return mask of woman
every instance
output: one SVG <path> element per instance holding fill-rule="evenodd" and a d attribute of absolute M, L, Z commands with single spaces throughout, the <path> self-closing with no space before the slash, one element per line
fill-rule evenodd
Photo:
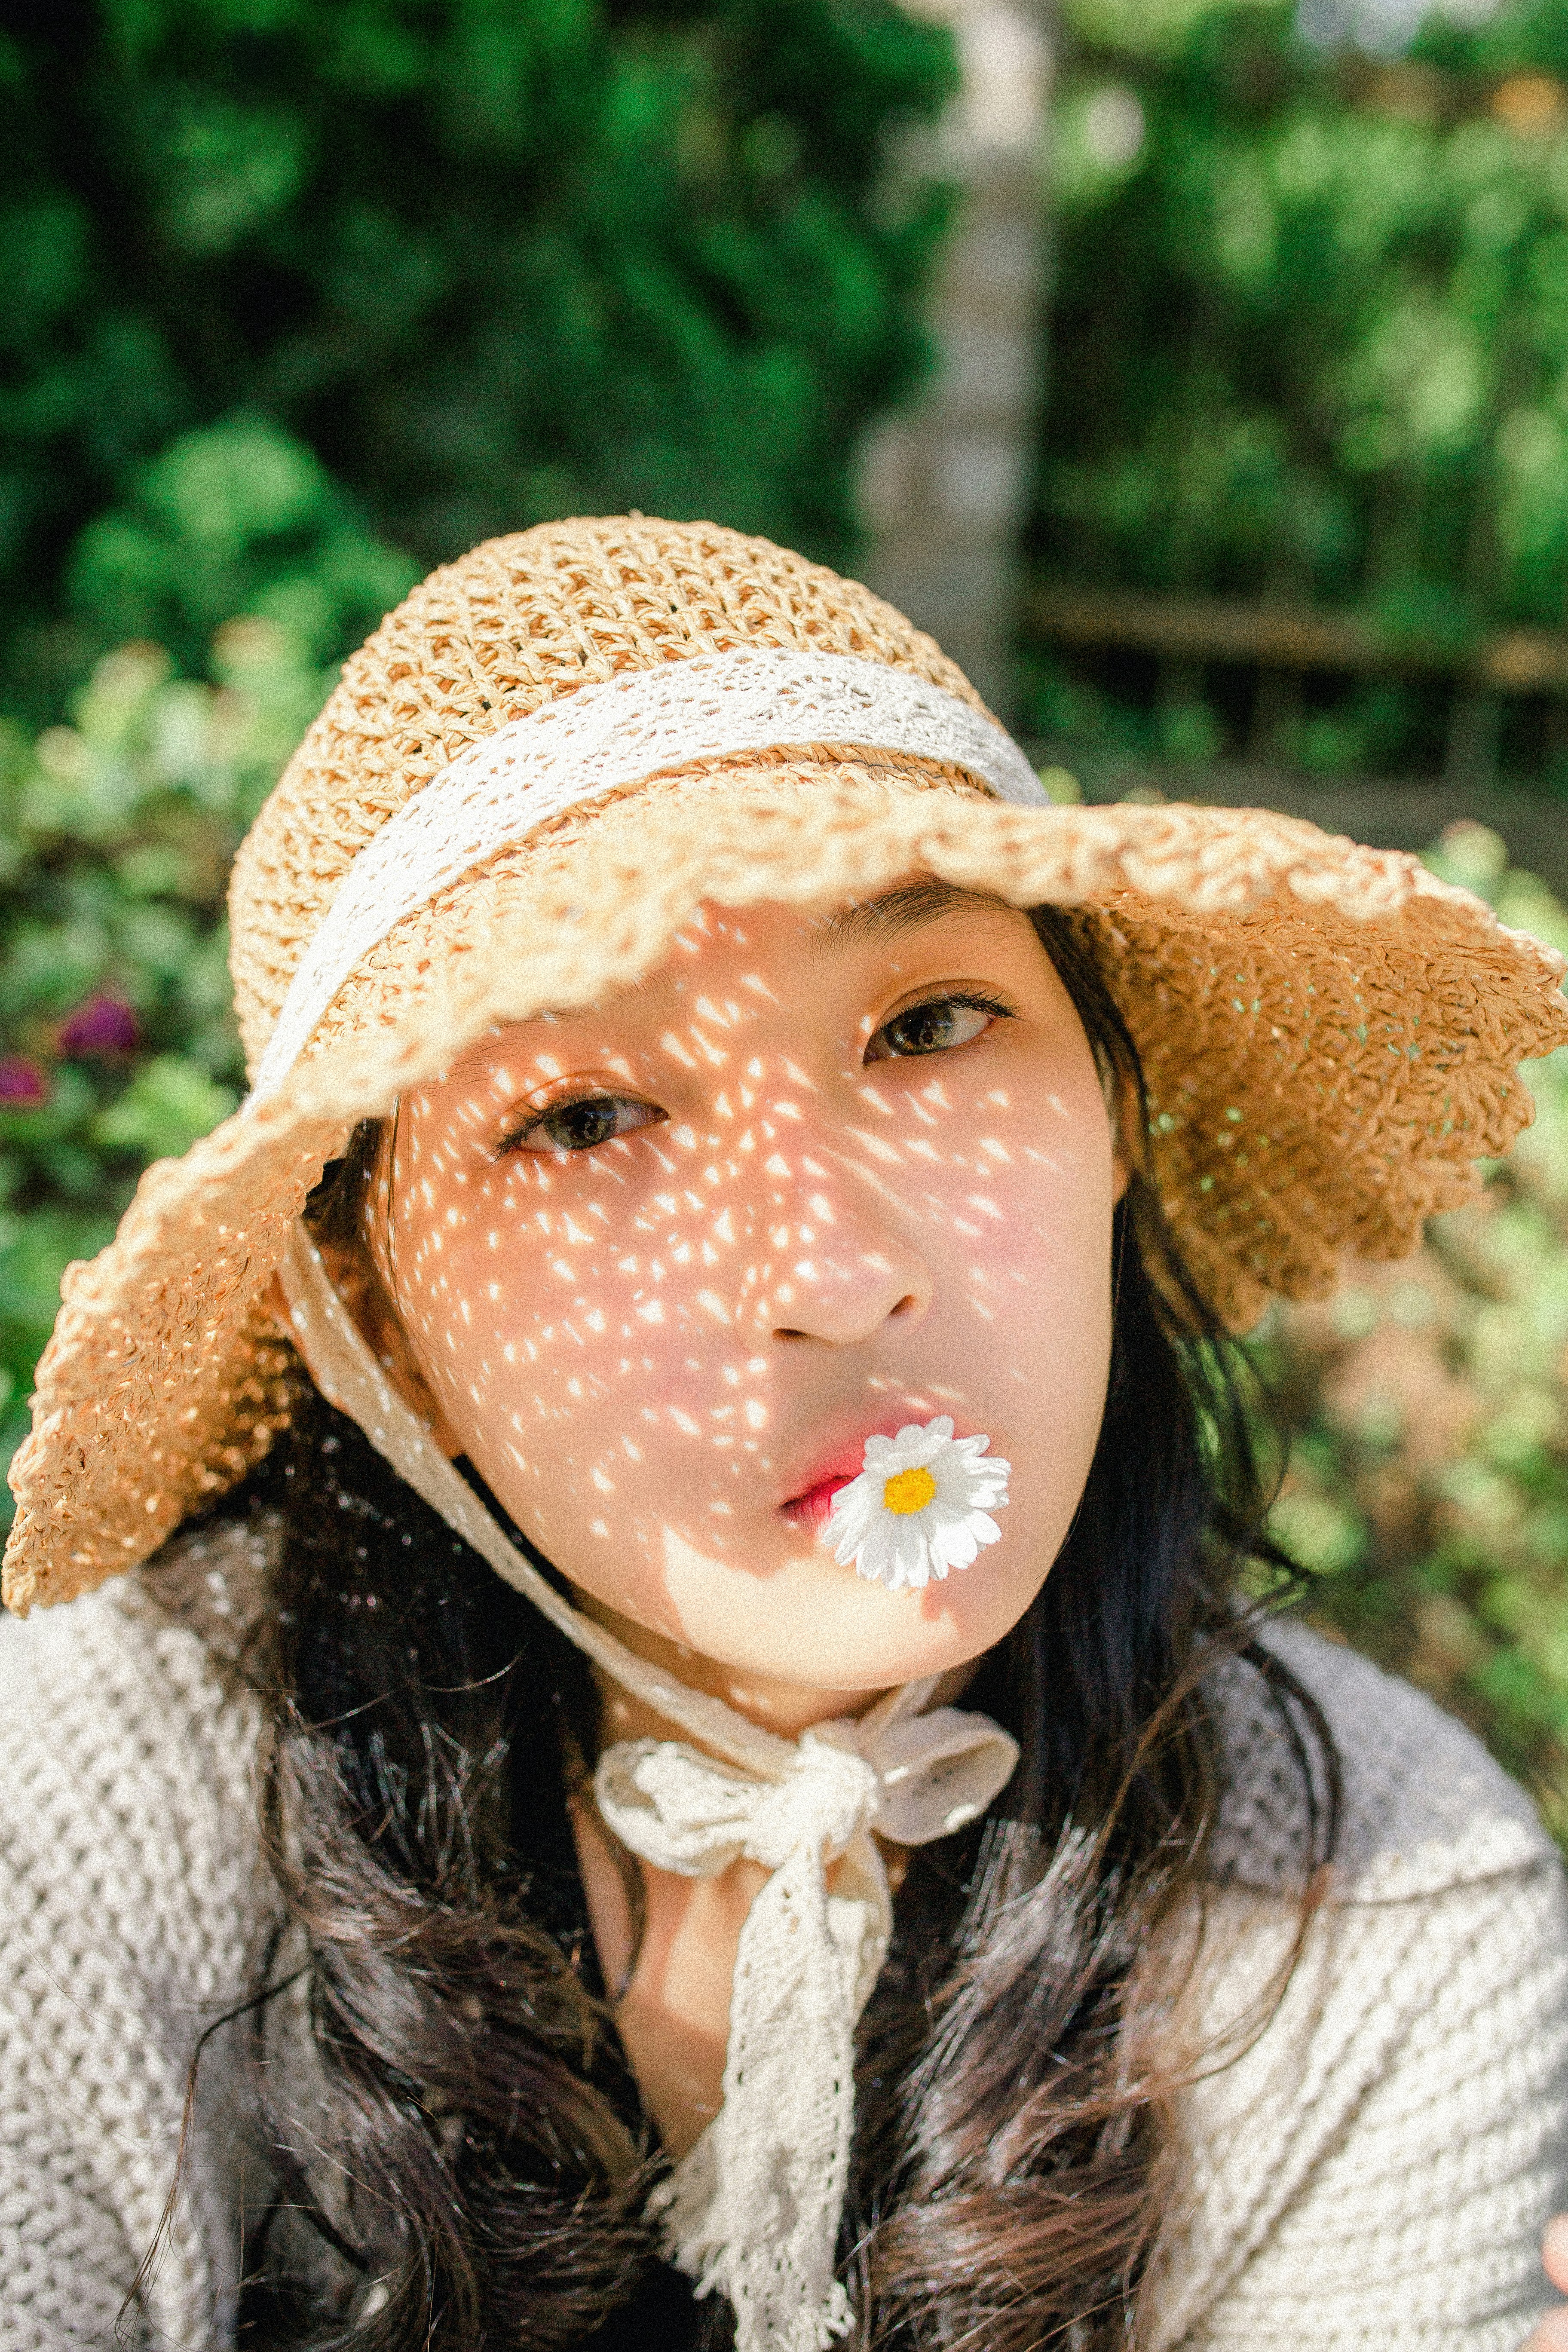
<path fill-rule="evenodd" d="M 184 1160 L 151 1171 L 110 1251 L 71 1276 L 22 1455 L 7 1578 L 5 1643 L 6 2149 L 0 2299 L 26 2342 L 418 2346 L 978 2345 L 1414 2340 L 1514 2348 L 1547 2304 L 1534 2246 L 1563 2189 L 1568 1973 L 1561 1873 L 1529 1806 L 1458 1727 L 1363 1664 L 1265 1612 L 1290 1575 L 1263 1534 L 1268 1491 L 1227 1329 L 1329 1280 L 1342 1247 L 1397 1255 L 1529 1116 L 1515 1062 L 1568 1038 L 1558 960 L 1413 865 L 1256 814 L 1055 809 L 951 664 L 868 593 L 758 541 L 637 519 L 542 527 L 434 575 L 357 656 L 242 850 L 232 900 L 236 996 L 255 1082 L 246 1107 Z"/>

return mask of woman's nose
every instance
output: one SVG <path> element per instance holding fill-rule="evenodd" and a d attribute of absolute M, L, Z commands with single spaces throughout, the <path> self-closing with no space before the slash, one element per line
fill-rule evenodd
<path fill-rule="evenodd" d="M 869 1340 L 889 1320 L 918 1322 L 931 1306 L 935 1284 L 926 1255 L 909 1236 L 891 1203 L 885 1216 L 847 1189 L 808 1181 L 797 1192 L 791 1186 L 787 1199 L 775 1192 L 749 1276 L 743 1318 L 757 1339 L 817 1339 L 838 1347 Z"/>

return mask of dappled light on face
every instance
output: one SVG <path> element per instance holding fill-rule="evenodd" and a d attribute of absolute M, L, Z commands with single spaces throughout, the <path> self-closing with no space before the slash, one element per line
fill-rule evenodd
<path fill-rule="evenodd" d="M 817 951 L 807 918 L 767 908 L 735 918 L 705 908 L 651 979 L 602 1006 L 522 1024 L 483 1042 L 400 1108 L 384 1193 L 385 1275 L 445 1425 L 513 1518 L 565 1574 L 626 1615 L 715 1654 L 759 1643 L 876 1679 L 892 1655 L 963 1645 L 1016 1616 L 1053 1557 L 1081 1486 L 1103 1396 L 1109 1261 L 1108 1128 L 1083 1034 L 1027 925 L 992 911 L 943 916 L 901 940 Z M 884 1592 L 837 1564 L 820 1538 L 835 1489 L 858 1472 L 867 1439 L 939 1414 L 993 1443 L 1017 1465 L 1009 1538 L 966 1572 L 919 1594 Z M 921 991 L 918 1052 L 881 1050 L 907 999 Z M 1002 1009 L 952 1020 L 941 1009 L 960 986 Z"/>

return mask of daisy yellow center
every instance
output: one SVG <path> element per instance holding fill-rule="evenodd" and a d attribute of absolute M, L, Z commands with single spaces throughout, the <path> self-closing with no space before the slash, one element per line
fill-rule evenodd
<path fill-rule="evenodd" d="M 883 1496 L 884 1507 L 889 1513 L 900 1516 L 912 1515 L 925 1507 L 937 1494 L 936 1481 L 928 1468 L 918 1466 L 905 1469 L 886 1480 Z"/>

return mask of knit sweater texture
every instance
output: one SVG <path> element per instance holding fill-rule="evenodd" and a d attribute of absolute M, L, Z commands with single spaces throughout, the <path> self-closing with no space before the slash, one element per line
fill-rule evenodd
<path fill-rule="evenodd" d="M 1148 2352 L 1514 2352 L 1551 2298 L 1538 2266 L 1541 2226 L 1568 2198 L 1568 1901 L 1558 1860 L 1528 1801 L 1468 1733 L 1416 1693 L 1299 1628 L 1269 1636 L 1325 1710 L 1344 1761 L 1346 1809 L 1339 1860 L 1281 2002 L 1268 2006 L 1300 1923 L 1301 1804 L 1279 1727 L 1236 1694 L 1223 1706 L 1229 1776 L 1198 1967 L 1170 2030 L 1212 2053 L 1177 2110 L 1179 2198 L 1142 2296 Z M 0 1624 L 0 2352 L 106 2347 L 168 2198 L 195 2040 L 244 1997 L 272 1898 L 255 1830 L 256 1712 L 195 1633 L 154 1607 L 133 1578 L 66 1607 Z M 233 2342 L 242 2167 L 255 2164 L 237 2128 L 233 2032 L 220 2030 L 204 2054 L 185 2180 L 167 2244 L 125 2340 L 153 2352 L 219 2352 Z M 254 1571 L 253 1537 L 236 1530 L 205 1538 L 191 1562 L 221 1618 L 230 1578 Z"/>

